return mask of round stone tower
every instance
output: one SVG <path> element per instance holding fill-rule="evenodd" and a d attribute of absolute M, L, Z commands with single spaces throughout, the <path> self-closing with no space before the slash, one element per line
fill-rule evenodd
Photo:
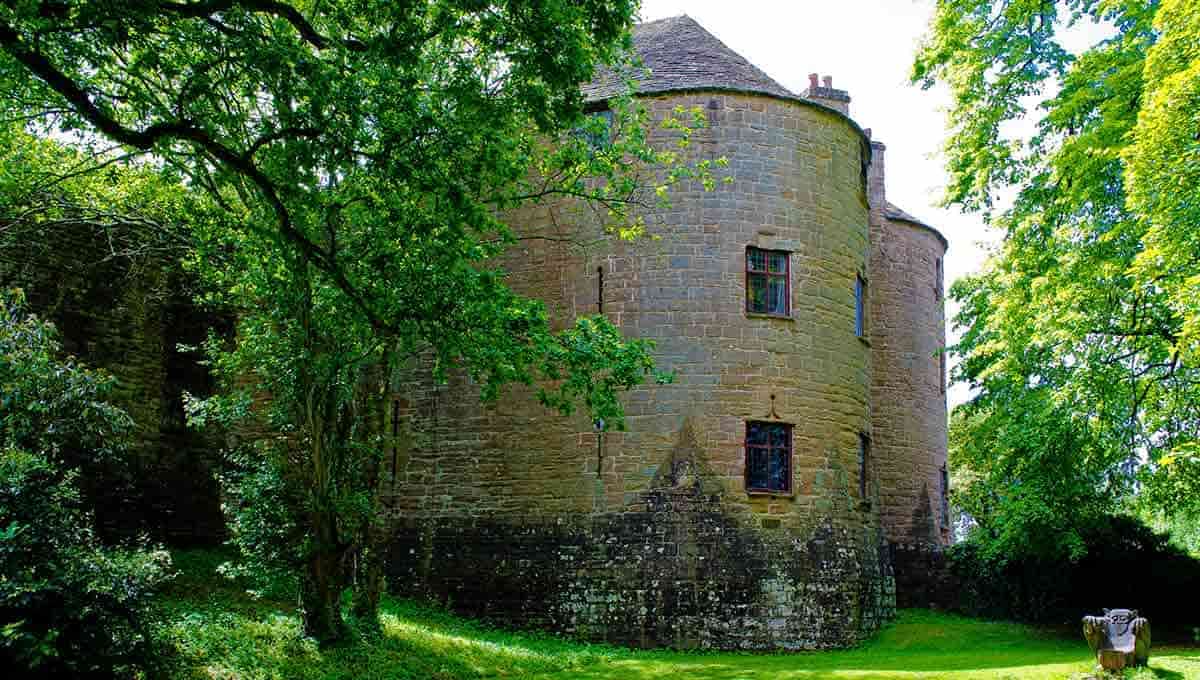
<path fill-rule="evenodd" d="M 897 584 L 897 601 L 902 606 L 923 606 L 935 601 L 941 551 L 950 539 L 948 495 L 945 330 L 943 277 L 947 241 L 938 231 L 888 202 L 884 191 L 885 145 L 873 142 L 870 175 L 871 213 L 870 299 L 873 366 L 871 393 L 872 415 L 871 448 L 880 487 L 881 518 L 891 549 Z"/>
<path fill-rule="evenodd" d="M 697 187 L 674 192 L 670 210 L 647 216 L 659 239 L 575 247 L 561 237 L 579 235 L 570 204 L 542 204 L 508 215 L 508 222 L 523 239 L 504 261 L 514 290 L 544 300 L 561 328 L 581 315 L 603 314 L 631 337 L 652 338 L 659 367 L 675 373 L 673 384 L 643 386 L 626 396 L 627 432 L 600 431 L 583 416 L 562 418 L 540 407 L 530 390 L 514 390 L 492 408 L 478 406 L 476 388 L 463 376 L 437 386 L 417 372 L 397 384 L 392 423 L 405 445 L 392 452 L 394 469 L 387 503 L 394 514 L 395 539 L 388 562 L 393 589 L 436 597 L 465 612 L 635 646 L 809 649 L 850 645 L 873 633 L 894 608 L 894 582 L 881 514 L 888 489 L 873 459 L 873 324 L 880 313 L 867 302 L 877 286 L 869 259 L 872 218 L 868 192 L 869 140 L 842 109 L 789 93 L 686 16 L 638 26 L 634 42 L 652 74 L 640 82 L 641 101 L 658 120 L 679 106 L 705 110 L 709 127 L 693 137 L 692 158 L 727 158 L 733 182 L 708 193 Z M 602 79 L 586 90 L 597 105 L 616 90 Z"/>

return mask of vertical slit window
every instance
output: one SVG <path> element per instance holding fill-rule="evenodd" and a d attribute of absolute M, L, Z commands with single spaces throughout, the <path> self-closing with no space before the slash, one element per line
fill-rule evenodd
<path fill-rule="evenodd" d="M 857 275 L 855 282 L 855 333 L 857 337 L 865 337 L 866 329 L 866 307 L 867 283 L 861 275 Z"/>
<path fill-rule="evenodd" d="M 944 284 L 944 263 L 943 258 L 936 258 L 936 266 L 934 286 L 935 295 L 935 299 L 941 300 L 943 296 Z"/>
<path fill-rule="evenodd" d="M 866 502 L 869 481 L 868 474 L 870 463 L 870 438 L 864 433 L 859 433 L 858 455 L 859 489 L 860 499 Z"/>
<path fill-rule="evenodd" d="M 791 491 L 792 426 L 787 424 L 760 422 L 748 422 L 746 433 L 746 462 L 745 467 L 746 487 L 749 492 L 772 492 L 787 493 Z"/>
<path fill-rule="evenodd" d="M 939 368 L 938 375 L 940 392 L 945 395 L 947 388 L 947 369 L 946 348 L 943 347 L 939 352 Z"/>
<path fill-rule="evenodd" d="M 399 399 L 392 399 L 391 425 L 390 434 L 391 434 L 392 462 L 392 483 L 394 486 L 397 476 L 400 428 L 401 420 L 401 403 Z"/>
<path fill-rule="evenodd" d="M 949 526 L 949 509 L 948 496 L 949 488 L 948 469 L 944 464 L 940 469 L 941 481 L 941 507 L 942 525 L 944 529 Z"/>
<path fill-rule="evenodd" d="M 748 247 L 746 253 L 746 312 L 767 314 L 775 316 L 790 316 L 790 260 L 788 251 L 774 251 Z"/>

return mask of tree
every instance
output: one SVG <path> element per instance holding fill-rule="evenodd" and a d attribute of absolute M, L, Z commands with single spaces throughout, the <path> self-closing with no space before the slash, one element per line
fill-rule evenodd
<path fill-rule="evenodd" d="M 1178 0 L 1163 0 L 1153 24 L 1161 39 L 1148 49 L 1145 70 L 1146 91 L 1130 143 L 1123 153 L 1129 190 L 1128 206 L 1142 216 L 1146 226 L 1145 247 L 1133 264 L 1138 277 L 1162 288 L 1171 311 L 1181 320 L 1177 350 L 1182 361 L 1194 366 L 1200 362 L 1200 206 L 1195 198 L 1200 192 L 1200 46 L 1194 38 L 1200 31 L 1200 8 L 1194 3 Z M 1166 474 L 1150 490 L 1158 506 L 1188 509 L 1194 521 L 1200 512 L 1195 506 L 1195 491 L 1200 488 L 1200 442 L 1186 437 L 1174 440 L 1171 450 L 1160 459 Z"/>
<path fill-rule="evenodd" d="M 208 300 L 235 308 L 240 318 L 234 347 L 214 338 L 208 346 L 227 390 L 220 398 L 191 405 L 196 423 L 213 417 L 250 433 L 242 480 L 288 504 L 299 533 L 290 550 L 257 551 L 301 564 L 306 631 L 325 642 L 344 636 L 338 601 L 347 583 L 346 556 L 365 551 L 368 566 L 381 430 L 374 420 L 388 378 L 404 358 L 427 351 L 439 375 L 455 367 L 469 371 L 492 399 L 504 384 L 542 379 L 542 402 L 563 411 L 580 401 L 598 418 L 620 424 L 617 390 L 635 384 L 651 371 L 646 342 L 627 342 L 604 319 L 583 319 L 562 334 L 551 334 L 542 305 L 514 296 L 489 261 L 514 239 L 501 216 L 523 202 L 563 198 L 592 206 L 602 229 L 629 238 L 643 231 L 637 208 L 662 199 L 671 183 L 692 179 L 711 184 L 710 163 L 682 164 L 677 150 L 650 145 L 644 113 L 628 99 L 613 102 L 612 130 L 601 117 L 587 117 L 580 89 L 597 64 L 617 62 L 627 46 L 633 0 L 480 3 L 468 0 L 295 2 L 255 0 L 131 3 L 76 0 L 21 3 L 0 8 L 0 78 L 10 114 L 47 130 L 74 131 L 99 154 L 102 139 L 178 175 L 195 194 L 187 209 L 197 249 L 190 263 L 214 289 Z M 684 147 L 697 117 L 670 117 L 665 123 Z M 370 620 L 378 578 L 370 578 L 359 602 Z"/>
<path fill-rule="evenodd" d="M 1173 153 L 1196 139 L 1195 109 L 1173 98 L 1195 90 L 1194 2 L 1134 0 L 1041 2 L 942 0 L 914 63 L 913 80 L 927 87 L 941 81 L 949 86 L 954 100 L 945 151 L 950 179 L 945 202 L 982 213 L 1004 238 L 982 273 L 957 281 L 951 294 L 962 306 L 955 321 L 965 332 L 953 350 L 961 359 L 955 378 L 970 383 L 975 395 L 952 415 L 952 463 L 969 470 L 956 498 L 1004 552 L 1043 548 L 1077 555 L 1081 527 L 1132 498 L 1154 499 L 1158 490 L 1176 488 L 1175 500 L 1160 507 L 1183 512 L 1195 497 L 1195 459 L 1186 460 L 1179 452 L 1193 451 L 1200 432 L 1200 395 L 1194 335 L 1195 309 L 1186 308 L 1186 281 L 1195 281 L 1195 224 L 1175 212 L 1197 193 L 1194 173 L 1167 174 L 1152 160 L 1167 142 L 1151 140 L 1156 131 L 1177 145 L 1165 151 L 1180 169 L 1189 161 Z M 1082 25 L 1102 26 L 1112 34 L 1075 54 L 1063 47 L 1063 30 Z M 1032 135 L 1014 134 L 1033 111 L 1041 112 Z M 1010 206 L 999 208 L 995 196 L 1005 188 L 1016 191 Z M 1179 200 L 1151 205 L 1151 197 L 1170 195 Z M 1041 531 L 1049 531 L 1053 541 L 1030 540 Z M 1158 250 L 1174 253 L 1170 262 Z"/>

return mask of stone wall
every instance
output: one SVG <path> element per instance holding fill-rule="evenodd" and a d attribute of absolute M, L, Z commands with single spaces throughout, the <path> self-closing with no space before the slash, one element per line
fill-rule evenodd
<path fill-rule="evenodd" d="M 871 197 L 870 335 L 873 361 L 871 451 L 880 492 L 881 520 L 893 552 L 899 598 L 906 606 L 928 605 L 941 577 L 926 568 L 941 563 L 940 552 L 951 536 L 946 515 L 947 413 L 943 351 L 945 344 L 943 266 L 947 243 L 937 232 L 919 223 L 893 217 L 884 192 L 885 147 L 877 142 L 872 144 Z"/>
<path fill-rule="evenodd" d="M 56 323 L 65 351 L 91 366 L 105 369 L 118 379 L 114 399 L 135 420 L 135 449 L 129 469 L 114 469 L 108 478 L 82 480 L 89 494 L 96 498 L 97 518 L 103 528 L 120 533 L 144 532 L 179 543 L 214 541 L 224 533 L 208 443 L 185 427 L 181 392 L 205 393 L 209 388 L 207 374 L 196 364 L 199 357 L 177 351 L 178 343 L 197 344 L 212 321 L 196 310 L 186 295 L 178 266 L 168 258 L 133 261 L 110 257 L 107 239 L 87 225 L 76 224 L 36 230 L 23 239 L 7 238 L 0 246 L 0 288 L 20 287 L 25 291 L 30 310 Z"/>
<path fill-rule="evenodd" d="M 674 384 L 645 386 L 625 396 L 628 431 L 597 434 L 585 416 L 560 417 L 539 406 L 528 389 L 512 389 L 493 407 L 479 407 L 476 388 L 462 375 L 434 386 L 419 365 L 396 387 L 397 425 L 404 434 L 385 496 L 396 527 L 388 566 L 394 590 L 433 596 L 469 613 L 626 644 L 734 648 L 818 648 L 851 644 L 874 632 L 894 607 L 894 586 L 873 484 L 866 500 L 858 495 L 858 434 L 869 429 L 870 348 L 854 334 L 854 281 L 867 268 L 868 208 L 865 187 L 866 144 L 860 131 L 843 116 L 820 107 L 766 96 L 700 93 L 644 99 L 658 119 L 676 105 L 704 107 L 711 127 L 694 137 L 693 158 L 728 158 L 733 181 L 708 194 L 695 185 L 674 193 L 672 209 L 648 216 L 655 238 L 629 243 L 605 239 L 589 248 L 530 238 L 511 251 L 505 263 L 515 290 L 545 300 L 558 327 L 601 310 L 600 279 L 603 275 L 603 313 L 629 336 L 654 339 L 659 367 L 675 372 Z M 751 494 L 745 490 L 745 427 L 750 419 L 793 425 L 792 493 Z M 782 320 L 745 313 L 745 259 L 747 246 L 790 251 L 791 316 Z M 521 237 L 592 235 L 574 206 L 558 203 L 530 207 L 509 220 Z"/>
<path fill-rule="evenodd" d="M 947 411 L 942 351 L 945 345 L 942 288 L 936 274 L 945 249 L 939 237 L 923 227 L 902 221 L 886 220 L 872 256 L 871 298 L 874 381 L 872 386 L 873 428 L 872 451 L 878 462 L 880 483 L 886 491 L 881 499 L 884 524 L 892 541 L 946 543 L 949 539 L 949 527 L 943 516 L 943 471 L 947 458 Z"/>

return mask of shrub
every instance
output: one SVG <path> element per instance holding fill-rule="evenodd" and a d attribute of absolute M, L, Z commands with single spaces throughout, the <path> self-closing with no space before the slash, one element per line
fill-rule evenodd
<path fill-rule="evenodd" d="M 123 460 L 133 424 L 127 413 L 107 400 L 114 386 L 114 379 L 105 372 L 82 365 L 72 357 L 63 357 L 57 331 L 52 324 L 24 311 L 24 297 L 21 291 L 0 291 L 0 446 L 39 453 L 55 466 L 94 473 Z"/>
<path fill-rule="evenodd" d="M 165 552 L 103 547 L 94 532 L 92 518 L 79 497 L 74 473 L 64 472 L 39 455 L 11 449 L 0 452 L 0 650 L 6 667 L 44 676 L 115 677 L 149 662 L 151 641 L 149 600 L 156 586 L 165 578 L 169 561 Z"/>
<path fill-rule="evenodd" d="M 122 456 L 130 422 L 126 414 L 103 399 L 113 383 L 110 377 L 61 357 L 53 326 L 21 311 L 21 294 L 0 292 L 0 665 L 10 677 L 30 675 L 41 677 L 123 677 L 150 661 L 150 596 L 165 577 L 169 562 L 166 553 L 134 544 L 109 548 L 97 537 L 93 510 L 80 494 L 79 478 Z"/>
<path fill-rule="evenodd" d="M 1169 536 L 1157 533 L 1135 518 L 1124 516 L 1106 516 L 1082 530 L 1083 556 L 1073 560 L 1027 554 L 1008 558 L 988 549 L 983 536 L 969 535 L 968 540 L 949 549 L 947 555 L 950 569 L 959 585 L 958 605 L 967 614 L 1042 623 L 1077 623 L 1084 614 L 1098 614 L 1101 608 L 1133 608 L 1156 624 L 1172 626 L 1194 625 L 1200 618 L 1193 599 L 1184 594 L 1200 592 L 1200 561 L 1170 543 Z"/>
<path fill-rule="evenodd" d="M 295 597 L 298 587 L 297 573 L 302 571 L 308 538 L 292 513 L 292 508 L 303 507 L 303 498 L 297 497 L 294 483 L 289 485 L 281 474 L 281 466 L 271 465 L 259 450 L 270 446 L 271 442 L 256 442 L 227 452 L 227 470 L 220 476 L 225 497 L 223 507 L 229 532 L 229 545 L 237 549 L 237 557 L 220 565 L 221 573 L 248 585 L 256 594 L 272 597 Z"/>

